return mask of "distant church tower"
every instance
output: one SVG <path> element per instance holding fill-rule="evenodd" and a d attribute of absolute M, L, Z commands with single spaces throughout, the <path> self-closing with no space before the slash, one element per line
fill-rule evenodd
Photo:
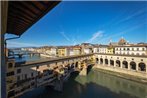
<path fill-rule="evenodd" d="M 123 37 L 119 40 L 118 45 L 126 45 L 127 43 L 127 42 Z"/>
<path fill-rule="evenodd" d="M 110 38 L 109 43 L 109 45 L 112 45 L 112 40 Z"/>

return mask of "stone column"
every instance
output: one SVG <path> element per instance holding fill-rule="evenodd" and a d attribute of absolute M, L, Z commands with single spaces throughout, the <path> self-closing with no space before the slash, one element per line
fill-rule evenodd
<path fill-rule="evenodd" d="M 81 66 L 81 62 L 78 62 L 78 67 L 80 70 Z"/>
<path fill-rule="evenodd" d="M 123 64 L 121 63 L 124 63 L 120 61 L 120 68 L 123 68 Z"/>
<path fill-rule="evenodd" d="M 104 67 L 105 63 L 105 59 L 103 59 L 103 64 L 102 64 Z"/>
<path fill-rule="evenodd" d="M 98 65 L 100 65 L 100 60 L 99 58 Z"/>
<path fill-rule="evenodd" d="M 114 67 L 116 67 L 116 61 L 114 59 Z"/>
<path fill-rule="evenodd" d="M 130 61 L 128 61 L 128 70 L 130 70 L 130 65 L 131 67 L 130 62 Z"/>
<path fill-rule="evenodd" d="M 88 75 L 87 74 L 87 64 L 85 62 L 83 68 L 79 74 L 79 75 L 84 76 Z"/>
<path fill-rule="evenodd" d="M 136 71 L 140 70 L 139 69 L 138 65 L 139 63 L 140 62 L 136 62 Z"/>

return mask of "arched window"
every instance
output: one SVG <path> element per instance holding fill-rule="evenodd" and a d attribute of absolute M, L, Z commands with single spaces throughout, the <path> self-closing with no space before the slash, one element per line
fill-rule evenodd
<path fill-rule="evenodd" d="M 99 61 L 98 57 L 97 59 L 96 57 L 96 63 L 100 62 Z"/>
<path fill-rule="evenodd" d="M 103 64 L 103 60 L 104 59 L 100 58 L 100 64 Z"/>
<path fill-rule="evenodd" d="M 110 60 L 110 65 L 113 66 L 114 66 L 114 60 Z"/>
<path fill-rule="evenodd" d="M 142 63 L 142 62 L 138 64 L 140 72 L 141 71 L 146 71 L 146 67 L 145 63 Z"/>
<path fill-rule="evenodd" d="M 13 67 L 13 63 L 8 63 L 8 68 L 12 68 Z"/>
<path fill-rule="evenodd" d="M 130 61 L 130 66 L 132 70 L 136 70 L 136 64 L 133 60 L 131 63 Z"/>
<path fill-rule="evenodd" d="M 105 64 L 108 65 L 108 59 L 105 59 Z"/>
<path fill-rule="evenodd" d="M 118 60 L 116 60 L 116 66 L 119 67 L 120 67 L 120 61 Z"/>
<path fill-rule="evenodd" d="M 122 64 L 123 64 L 123 68 L 128 68 L 128 62 L 127 61 L 123 61 Z"/>

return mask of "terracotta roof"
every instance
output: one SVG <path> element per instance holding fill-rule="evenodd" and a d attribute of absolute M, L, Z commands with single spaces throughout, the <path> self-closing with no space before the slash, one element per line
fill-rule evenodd
<path fill-rule="evenodd" d="M 126 40 L 123 38 L 121 38 L 118 43 L 120 45 L 126 44 Z"/>

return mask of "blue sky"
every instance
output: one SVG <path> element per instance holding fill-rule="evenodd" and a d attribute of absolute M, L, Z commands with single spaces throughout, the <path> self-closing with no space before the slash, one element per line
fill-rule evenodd
<path fill-rule="evenodd" d="M 146 42 L 147 42 L 147 2 L 128 2 L 130 1 L 124 2 L 119 1 L 117 2 L 108 2 L 92 1 L 94 2 L 86 1 L 73 1 L 67 2 L 69 1 L 64 1 L 59 4 L 52 10 L 48 13 L 24 33 L 21 37 L 21 38 L 9 41 L 8 42 L 8 47 L 21 47 L 34 46 L 55 45 L 55 46 L 62 45 L 71 45 L 80 44 L 86 42 L 87 42 L 95 44 L 107 44 L 111 40 L 116 43 L 122 36 L 124 38 L 131 43 Z M 15 36 L 13 35 L 8 34 L 7 33 L 6 38 Z"/>

